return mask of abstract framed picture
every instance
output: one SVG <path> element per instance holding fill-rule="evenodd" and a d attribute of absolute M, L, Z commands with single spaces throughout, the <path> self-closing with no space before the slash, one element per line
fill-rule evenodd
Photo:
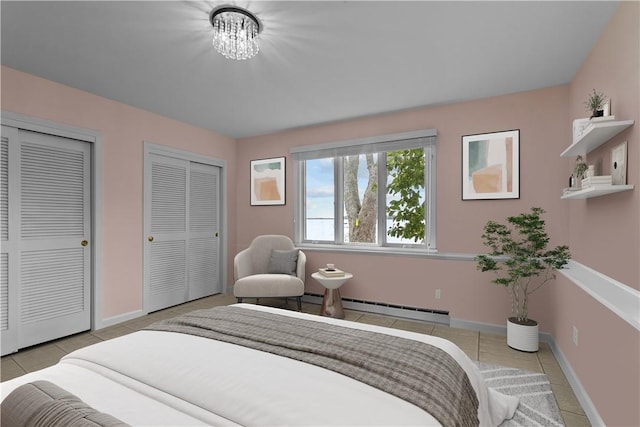
<path fill-rule="evenodd" d="M 515 199 L 520 198 L 519 191 L 519 130 L 511 130 L 491 133 L 462 136 L 462 200 Z"/>
<path fill-rule="evenodd" d="M 285 157 L 279 157 L 277 158 L 251 160 L 250 169 L 250 203 L 252 206 L 265 205 L 285 205 Z"/>

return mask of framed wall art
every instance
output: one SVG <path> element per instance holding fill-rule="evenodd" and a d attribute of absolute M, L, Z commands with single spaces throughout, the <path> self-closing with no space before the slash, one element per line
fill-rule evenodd
<path fill-rule="evenodd" d="M 266 159 L 251 160 L 250 165 L 250 204 L 253 206 L 266 205 L 285 205 L 285 157 L 278 157 Z"/>
<path fill-rule="evenodd" d="M 626 141 L 611 149 L 611 165 L 612 185 L 625 185 L 627 178 L 627 143 Z"/>
<path fill-rule="evenodd" d="M 462 200 L 501 199 L 519 199 L 519 130 L 511 130 L 491 133 L 462 136 Z"/>

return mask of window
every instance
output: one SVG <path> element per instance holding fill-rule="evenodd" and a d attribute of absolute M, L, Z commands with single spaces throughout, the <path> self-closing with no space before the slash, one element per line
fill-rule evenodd
<path fill-rule="evenodd" d="M 346 248 L 361 249 L 381 247 L 435 250 L 435 129 L 359 140 L 293 148 L 295 240 L 297 244 L 339 245 Z"/>

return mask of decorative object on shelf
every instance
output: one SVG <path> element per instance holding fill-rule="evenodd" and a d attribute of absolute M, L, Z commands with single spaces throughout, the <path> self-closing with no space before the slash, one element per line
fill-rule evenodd
<path fill-rule="evenodd" d="M 578 181 L 582 179 L 584 177 L 584 173 L 588 170 L 588 166 L 587 165 L 584 161 L 582 156 L 578 155 L 576 159 L 576 164 L 574 170 L 574 175 Z"/>
<path fill-rule="evenodd" d="M 617 185 L 626 185 L 627 163 L 626 159 L 627 155 L 627 143 L 626 141 L 611 149 L 611 164 L 612 184 Z"/>
<path fill-rule="evenodd" d="M 573 122 L 573 128 L 572 126 L 573 134 L 573 141 L 574 143 L 580 139 L 583 135 L 585 131 L 585 129 L 589 126 L 590 122 L 590 118 L 581 118 L 579 119 L 575 119 Z"/>
<path fill-rule="evenodd" d="M 587 178 L 595 176 L 595 165 L 588 165 L 588 168 L 584 175 L 586 179 Z"/>
<path fill-rule="evenodd" d="M 462 136 L 462 200 L 497 199 L 516 199 L 520 198 L 519 189 L 519 130 L 512 130 L 483 134 Z"/>
<path fill-rule="evenodd" d="M 259 205 L 285 205 L 285 157 L 267 159 L 252 160 L 250 167 L 250 203 L 252 206 Z"/>
<path fill-rule="evenodd" d="M 508 224 L 501 224 L 491 220 L 486 223 L 482 237 L 484 245 L 492 250 L 490 254 L 480 255 L 476 258 L 477 268 L 483 272 L 492 271 L 500 276 L 491 282 L 505 287 L 509 291 L 512 301 L 512 314 L 507 323 L 507 342 L 510 347 L 523 351 L 534 352 L 538 350 L 538 323 L 528 317 L 529 295 L 537 290 L 543 285 L 555 278 L 555 269 L 561 269 L 569 262 L 570 254 L 568 246 L 563 245 L 547 250 L 549 238 L 545 229 L 545 221 L 540 217 L 545 211 L 541 208 L 533 207 L 530 213 L 523 213 L 507 218 Z"/>
<path fill-rule="evenodd" d="M 612 185 L 612 175 L 607 175 L 605 176 L 597 176 L 587 177 L 581 180 L 581 187 L 584 189 L 594 186 Z"/>
<path fill-rule="evenodd" d="M 612 115 L 611 106 L 611 99 L 609 99 L 604 103 L 603 108 L 603 116 L 606 117 L 612 117 L 614 120 L 615 118 L 616 117 Z"/>
<path fill-rule="evenodd" d="M 210 22 L 214 29 L 213 42 L 214 48 L 225 57 L 230 59 L 243 60 L 248 59 L 256 55 L 259 50 L 258 40 L 257 38 L 262 29 L 260 21 L 249 11 L 239 7 L 226 5 L 214 8 L 210 14 Z"/>
<path fill-rule="evenodd" d="M 585 103 L 586 109 L 592 112 L 592 117 L 602 117 L 604 114 L 604 107 L 606 100 L 604 94 L 600 92 L 597 92 L 594 88 L 588 99 Z"/>

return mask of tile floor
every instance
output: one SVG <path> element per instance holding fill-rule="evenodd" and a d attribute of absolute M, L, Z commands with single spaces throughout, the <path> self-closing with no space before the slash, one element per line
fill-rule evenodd
<path fill-rule="evenodd" d="M 590 426 L 589 421 L 548 345 L 542 342 L 538 353 L 524 353 L 509 348 L 506 344 L 506 337 L 469 330 L 453 328 L 442 325 L 350 310 L 345 310 L 347 320 L 407 330 L 442 337 L 455 343 L 472 359 L 546 374 L 551 382 L 552 388 L 566 425 L 571 426 Z M 172 317 L 193 310 L 234 303 L 236 299 L 229 295 L 220 294 L 169 308 L 126 322 L 99 330 L 79 334 L 31 347 L 1 358 L 0 367 L 1 380 L 5 381 L 23 374 L 44 368 L 57 363 L 62 356 L 75 350 L 92 344 L 134 332 L 158 320 Z M 303 303 L 303 312 L 318 314 L 320 310 L 320 305 Z M 272 300 L 264 299 L 260 303 L 281 307 L 285 305 L 284 300 Z M 295 309 L 295 302 L 289 301 L 288 305 L 289 309 Z"/>

